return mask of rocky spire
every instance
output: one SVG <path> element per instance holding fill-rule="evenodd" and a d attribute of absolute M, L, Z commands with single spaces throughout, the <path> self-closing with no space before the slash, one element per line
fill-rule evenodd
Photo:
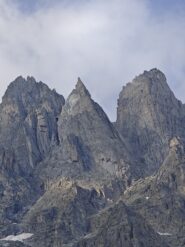
<path fill-rule="evenodd" d="M 80 78 L 79 76 L 77 82 L 75 89 L 76 89 L 76 93 L 77 92 L 81 95 L 79 96 L 88 95 L 90 98 L 90 93 L 89 92 Z"/>
<path fill-rule="evenodd" d="M 36 82 L 33 77 L 24 78 L 19 76 L 9 87 L 0 106 L 0 235 L 1 239 L 16 233 L 25 232 L 33 234 L 32 238 L 26 241 L 27 245 L 45 247 L 64 245 L 68 246 L 129 246 L 142 245 L 146 247 L 169 246 L 166 242 L 173 246 L 184 246 L 185 240 L 185 215 L 184 198 L 185 190 L 184 129 L 184 106 L 175 97 L 168 86 L 164 74 L 155 68 L 138 76 L 130 83 L 125 86 L 120 94 L 118 105 L 118 117 L 116 125 L 112 124 L 100 106 L 91 98 L 90 94 L 80 78 L 65 104 L 62 96 L 51 90 L 43 82 Z M 141 178 L 153 172 L 152 176 Z M 3 246 L 10 243 L 2 243 Z"/>
<path fill-rule="evenodd" d="M 173 93 L 168 86 L 165 75 L 160 71 L 156 69 L 149 70 L 151 71 L 146 71 L 142 74 L 138 76 L 130 83 L 123 87 L 118 100 L 117 117 L 116 125 L 124 138 L 126 138 L 131 145 L 133 150 L 133 154 L 139 161 L 144 173 L 149 174 L 154 172 L 162 162 L 165 156 L 167 155 L 169 147 L 168 143 L 171 138 L 175 136 L 183 136 L 185 132 L 183 128 L 184 108 L 181 102 L 176 99 Z"/>
<path fill-rule="evenodd" d="M 59 136 L 62 149 L 64 149 L 60 152 L 65 152 L 66 156 L 68 155 L 67 161 L 71 161 L 74 166 L 74 161 L 76 167 L 83 167 L 85 171 L 95 171 L 95 169 L 103 169 L 111 176 L 117 173 L 120 177 L 124 174 L 128 167 L 126 163 L 126 157 L 127 151 L 118 133 L 110 121 L 101 107 L 95 102 L 94 102 L 85 86 L 79 78 L 77 84 L 77 85 L 67 99 L 60 116 L 58 123 Z M 78 174 L 77 169 L 76 170 L 76 174 Z M 118 172 L 119 168 L 121 172 Z"/>
<path fill-rule="evenodd" d="M 25 79 L 23 77 L 19 77 L 10 84 L 6 92 L 0 105 L 0 172 L 2 179 L 0 182 L 0 187 L 5 188 L 4 193 L 3 200 L 0 207 L 0 211 L 6 214 L 6 210 L 10 220 L 21 216 L 14 213 L 14 207 L 16 207 L 17 212 L 22 213 L 21 208 L 32 202 L 39 196 L 34 194 L 41 191 L 37 186 L 37 180 L 35 176 L 33 176 L 33 172 L 38 163 L 44 159 L 53 146 L 58 145 L 58 139 L 57 118 L 61 111 L 64 104 L 64 98 L 52 90 L 43 83 L 34 81 L 36 80 L 32 76 Z M 19 198 L 15 199 L 18 194 L 19 194 Z"/>

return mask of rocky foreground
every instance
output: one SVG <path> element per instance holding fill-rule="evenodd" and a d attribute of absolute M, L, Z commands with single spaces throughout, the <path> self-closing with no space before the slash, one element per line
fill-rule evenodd
<path fill-rule="evenodd" d="M 175 98 L 167 83 L 165 75 L 155 68 L 138 76 L 131 82 L 124 86 L 119 96 L 116 122 L 112 123 L 103 110 L 93 99 L 83 83 L 79 78 L 75 88 L 66 100 L 54 90 L 41 82 L 36 82 L 33 77 L 24 78 L 19 77 L 9 85 L 0 105 L 0 247 L 128 247 L 185 247 L 185 118 L 185 105 Z"/>

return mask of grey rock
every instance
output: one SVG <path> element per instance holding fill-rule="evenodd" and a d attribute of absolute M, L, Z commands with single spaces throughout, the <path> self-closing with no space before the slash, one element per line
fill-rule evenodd
<path fill-rule="evenodd" d="M 173 93 L 170 89 L 166 81 L 165 75 L 160 71 L 156 69 L 152 69 L 151 71 L 146 71 L 142 74 L 138 76 L 130 83 L 123 87 L 119 97 L 118 104 L 116 126 L 122 135 L 130 145 L 133 155 L 138 161 L 137 165 L 135 168 L 141 176 L 150 175 L 158 169 L 166 156 L 169 150 L 168 146 L 169 140 L 175 136 L 179 136 L 183 139 L 185 134 L 184 128 L 185 118 L 185 110 L 184 106 L 180 101 L 176 99 Z"/>
<path fill-rule="evenodd" d="M 17 223 L 25 212 L 40 195 L 42 193 L 42 189 L 38 187 L 37 177 L 33 177 L 33 172 L 38 163 L 39 162 L 44 159 L 53 146 L 59 143 L 58 137 L 57 120 L 62 108 L 64 104 L 64 97 L 51 90 L 42 82 L 37 83 L 33 77 L 28 77 L 26 81 L 23 77 L 18 77 L 15 81 L 10 84 L 2 100 L 0 107 L 0 186 L 1 190 L 0 219 L 0 228 L 6 227 L 12 222 Z M 0 236 L 7 229 L 2 230 Z"/>
<path fill-rule="evenodd" d="M 23 169 L 26 163 L 26 171 L 29 167 L 34 167 L 37 162 L 40 161 L 49 150 L 51 145 L 58 142 L 57 123 L 57 118 L 60 113 L 65 102 L 63 96 L 62 96 L 51 90 L 42 82 L 37 83 L 33 77 L 28 77 L 26 81 L 23 77 L 18 77 L 15 81 L 10 84 L 2 100 L 2 103 L 0 107 L 0 144 L 8 148 L 11 147 L 16 151 L 14 151 L 16 158 Z M 23 155 L 26 149 L 27 155 Z"/>
<path fill-rule="evenodd" d="M 24 242 L 0 242 L 0 246 L 61 247 L 93 247 L 97 246 L 138 247 L 156 247 L 160 246 L 169 247 L 184 246 L 185 241 L 184 212 L 185 193 L 184 188 L 185 177 L 184 162 L 185 153 L 184 148 L 184 105 L 176 99 L 167 84 L 164 74 L 158 70 L 154 69 L 135 78 L 133 82 L 124 87 L 118 102 L 118 115 L 116 124 L 112 124 L 102 109 L 92 98 L 85 86 L 79 78 L 75 88 L 65 102 L 63 97 L 50 89 L 42 82 L 37 83 L 33 77 L 24 78 L 19 77 L 8 87 L 0 107 L 0 237 L 27 232 L 33 233 L 32 237 Z"/>
<path fill-rule="evenodd" d="M 159 246 L 168 246 L 159 234 L 154 231 L 139 215 L 129 208 L 121 201 L 111 206 L 108 206 L 108 202 L 104 196 L 103 191 L 97 186 L 93 188 L 83 182 L 73 182 L 64 179 L 52 186 L 52 187 L 32 208 L 25 217 L 24 221 L 25 231 L 33 232 L 34 236 L 30 244 L 35 247 L 39 245 L 40 247 L 45 246 L 51 247 L 60 246 L 71 246 L 75 247 L 90 246 L 111 246 L 131 246 L 136 247 L 142 246 L 146 247 Z"/>
<path fill-rule="evenodd" d="M 46 192 L 36 203 L 25 216 L 23 225 L 26 227 L 25 231 L 33 232 L 35 236 L 33 246 L 40 244 L 40 246 L 59 246 L 65 244 L 67 245 L 74 241 L 79 239 L 88 233 L 89 229 L 89 219 L 112 201 L 116 200 L 129 183 L 130 176 L 129 165 L 131 158 L 124 142 L 99 105 L 93 101 L 89 92 L 79 78 L 75 88 L 67 99 L 58 122 L 58 126 L 60 146 L 54 148 L 50 156 L 40 163 L 35 172 L 39 173 L 44 185 Z M 84 188 L 71 181 L 83 181 Z M 86 185 L 92 185 L 90 189 Z M 66 178 L 68 178 L 65 185 Z M 94 187 L 98 189 L 91 189 Z"/>
<path fill-rule="evenodd" d="M 124 246 L 127 247 L 142 247 L 140 246 L 147 247 L 168 246 L 160 236 L 148 225 L 146 223 L 137 213 L 133 212 L 130 208 L 126 207 L 122 201 L 120 201 L 113 206 L 103 211 L 93 219 L 94 228 L 94 232 L 88 234 L 81 240 L 76 244 L 71 246 L 78 247 L 86 247 L 84 246 L 92 247 L 97 247 L 95 246 L 104 247 L 104 246 L 109 247 L 115 246 L 120 247 Z"/>
<path fill-rule="evenodd" d="M 0 241 L 0 247 L 29 247 L 29 246 L 23 243 L 17 241 L 13 242 L 9 241 Z"/>
<path fill-rule="evenodd" d="M 134 210 L 141 214 L 146 220 L 155 230 L 157 232 L 161 233 L 166 241 L 168 241 L 170 246 L 184 246 L 185 242 L 185 229 L 184 225 L 185 217 L 185 209 L 184 205 L 185 199 L 185 193 L 184 189 L 185 183 L 185 155 L 184 146 L 183 142 L 178 137 L 174 137 L 171 141 L 169 146 L 170 150 L 160 169 L 154 176 L 148 177 L 143 180 L 138 181 L 131 187 L 125 191 L 123 197 L 128 206 L 132 206 Z"/>
<path fill-rule="evenodd" d="M 102 181 L 104 184 L 104 180 L 109 182 L 118 178 L 125 187 L 129 182 L 130 177 L 129 164 L 132 160 L 125 144 L 119 134 L 102 109 L 97 103 L 93 101 L 89 93 L 80 79 L 79 79 L 75 88 L 66 101 L 58 121 L 58 128 L 60 143 L 60 147 L 56 147 L 48 158 L 44 162 L 40 164 L 38 173 L 40 174 L 47 188 L 47 183 L 51 183 L 61 176 L 89 180 Z"/>
<path fill-rule="evenodd" d="M 34 233 L 32 240 L 30 244 L 35 247 L 37 246 L 42 247 L 49 247 L 62 246 L 82 237 L 88 232 L 89 226 L 89 218 L 93 215 L 99 212 L 106 204 L 106 200 L 101 189 L 97 186 L 92 188 L 92 185 L 84 183 L 83 181 L 73 181 L 69 179 L 61 179 L 61 180 L 51 186 L 51 187 L 37 202 L 30 210 L 25 216 L 23 222 L 24 227 L 24 231 Z"/>

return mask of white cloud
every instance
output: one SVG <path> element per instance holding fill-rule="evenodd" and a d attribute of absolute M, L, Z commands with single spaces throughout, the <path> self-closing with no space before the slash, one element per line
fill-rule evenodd
<path fill-rule="evenodd" d="M 41 80 L 48 84 L 51 88 L 56 88 L 58 92 L 67 96 L 74 86 L 77 77 L 80 76 L 87 86 L 93 96 L 104 108 L 111 118 L 115 118 L 116 105 L 116 101 L 122 86 L 136 75 L 146 69 L 157 67 L 163 70 L 166 74 L 169 80 L 170 85 L 181 99 L 185 100 L 185 95 L 182 93 L 185 88 L 184 77 L 185 79 L 185 18 L 183 14 L 170 12 L 162 16 L 156 16 L 149 8 L 146 0 L 113 0 L 78 1 L 78 4 L 73 1 L 69 4 L 66 0 L 62 3 L 53 5 L 49 8 L 43 7 L 32 13 L 23 13 L 9 0 L 0 0 L 0 67 L 1 69 L 0 80 L 1 85 L 0 94 L 2 96 L 9 82 L 20 74 L 24 76 L 33 75 L 36 79 Z"/>

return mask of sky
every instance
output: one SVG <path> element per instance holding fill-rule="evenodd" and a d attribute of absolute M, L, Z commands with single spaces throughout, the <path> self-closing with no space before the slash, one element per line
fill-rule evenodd
<path fill-rule="evenodd" d="M 164 72 L 171 87 L 177 97 L 185 103 L 185 0 L 179 0 L 57 0 L 0 0 L 0 97 L 2 97 L 9 83 L 19 76 L 34 76 L 36 80 L 45 82 L 49 87 L 54 88 L 61 94 L 67 97 L 75 85 L 78 77 L 80 77 L 89 90 L 93 98 L 98 102 L 113 121 L 116 117 L 117 100 L 123 85 L 132 80 L 136 75 L 156 67 Z"/>

